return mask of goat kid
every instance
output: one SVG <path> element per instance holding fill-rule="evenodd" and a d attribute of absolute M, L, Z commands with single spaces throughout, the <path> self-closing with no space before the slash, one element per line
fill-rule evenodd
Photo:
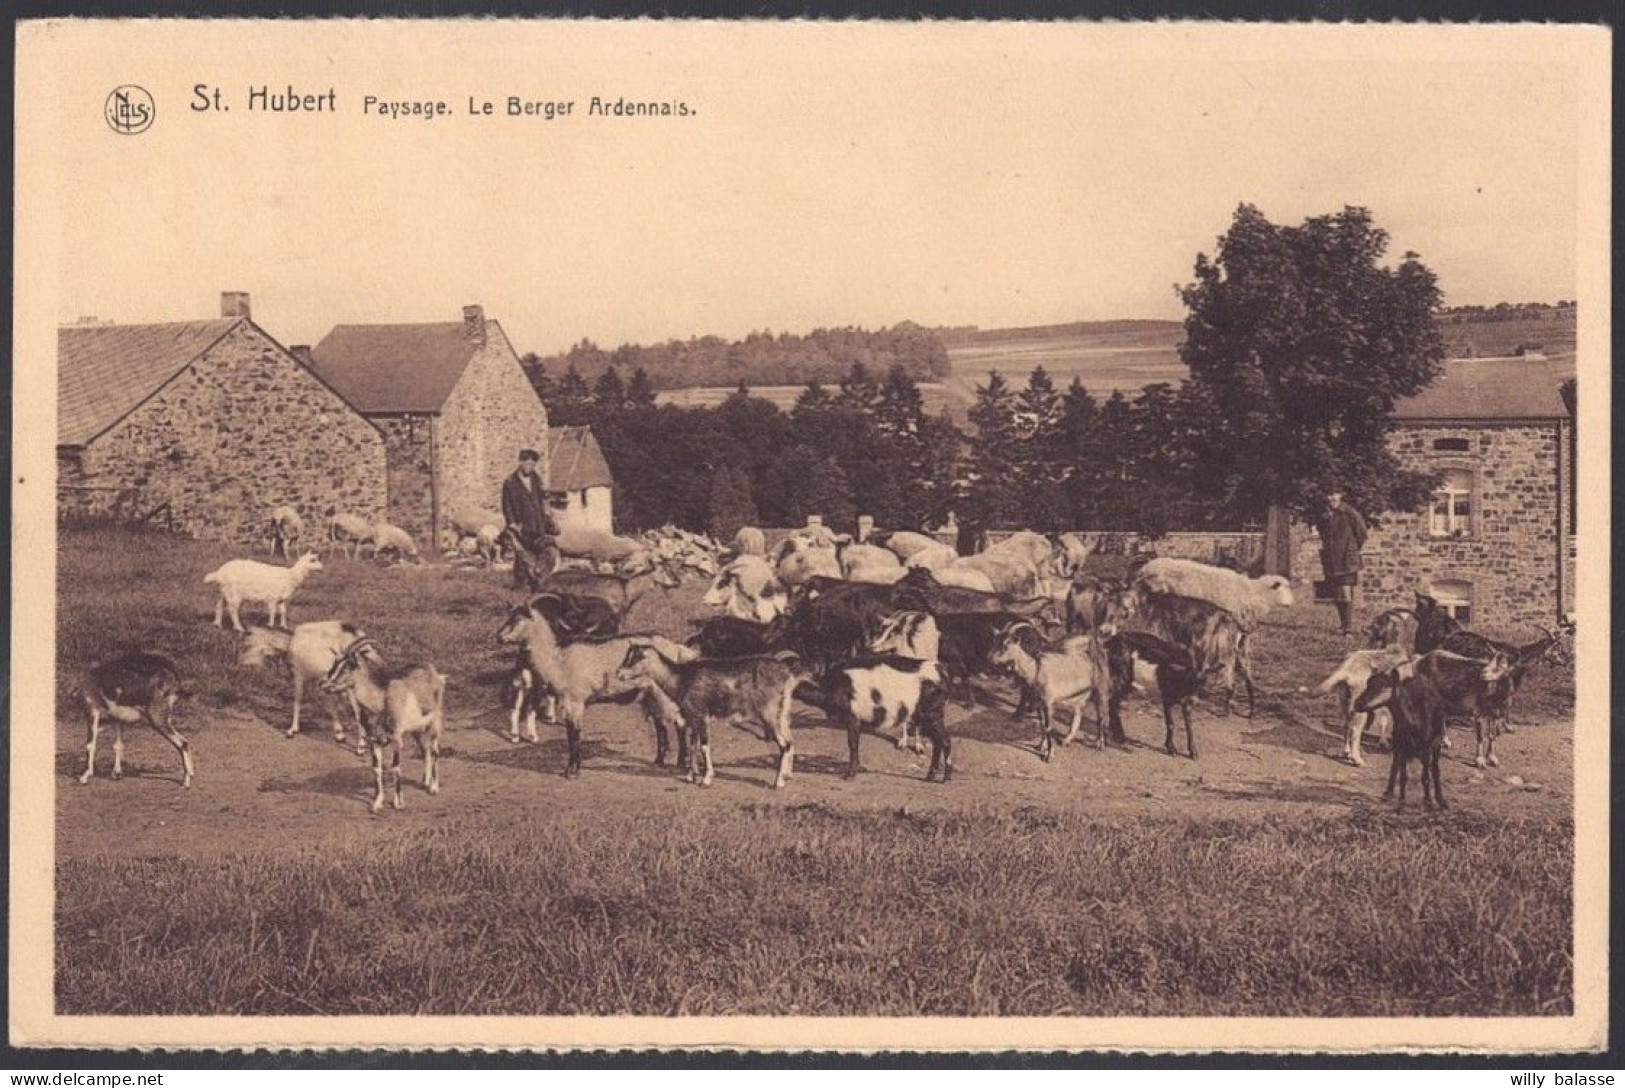
<path fill-rule="evenodd" d="M 757 731 L 778 749 L 778 762 L 774 788 L 784 789 L 794 771 L 794 745 L 791 730 L 791 702 L 803 674 L 783 657 L 758 657 L 723 661 L 679 660 L 657 642 L 629 647 L 617 673 L 622 682 L 652 682 L 678 705 L 689 740 L 688 780 L 709 787 L 715 778 L 709 738 L 713 724 L 734 724 L 751 731 Z"/>
<path fill-rule="evenodd" d="M 1047 762 L 1053 757 L 1051 724 L 1057 708 L 1070 707 L 1071 725 L 1061 744 L 1070 744 L 1080 731 L 1085 701 L 1094 698 L 1097 720 L 1097 748 L 1105 748 L 1109 710 L 1109 678 L 1096 663 L 1096 638 L 1081 635 L 1068 637 L 1055 644 L 1047 644 L 1038 629 L 1026 620 L 1005 627 L 990 661 L 1015 676 L 1036 698 L 1040 724 L 1039 756 Z"/>
<path fill-rule="evenodd" d="M 415 739 L 424 763 L 423 786 L 431 796 L 440 792 L 439 769 L 440 744 L 444 729 L 444 696 L 447 678 L 428 663 L 389 667 L 382 664 L 373 640 L 363 636 L 350 645 L 332 666 L 322 684 L 325 691 L 351 694 L 360 709 L 365 727 L 376 789 L 370 808 L 375 814 L 381 811 L 385 796 L 385 762 L 387 754 L 393 781 L 392 807 L 400 810 L 404 804 L 401 790 L 400 747 L 408 735 Z"/>
<path fill-rule="evenodd" d="M 235 630 L 241 634 L 244 630 L 240 617 L 241 606 L 246 603 L 264 603 L 268 611 L 268 626 L 287 628 L 287 607 L 290 599 L 310 573 L 324 569 L 315 552 L 306 552 L 288 568 L 246 559 L 231 560 L 204 577 L 204 584 L 217 584 L 218 594 L 213 621 L 216 626 L 223 626 L 223 616 L 228 613 Z"/>
<path fill-rule="evenodd" d="M 194 762 L 188 743 L 175 726 L 177 704 L 184 690 L 178 668 L 170 659 L 154 653 L 132 651 L 89 669 L 77 693 L 87 711 L 86 767 L 78 782 L 88 784 L 94 775 L 96 748 L 104 713 L 114 722 L 112 779 L 123 778 L 124 724 L 144 721 L 180 752 L 183 770 L 182 787 L 190 787 L 194 774 Z"/>

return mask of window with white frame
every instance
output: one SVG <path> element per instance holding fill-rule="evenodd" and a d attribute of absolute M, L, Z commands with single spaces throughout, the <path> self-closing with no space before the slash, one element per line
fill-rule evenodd
<path fill-rule="evenodd" d="M 1466 580 L 1437 580 L 1431 584 L 1429 594 L 1444 612 L 1463 625 L 1472 623 L 1472 584 Z"/>
<path fill-rule="evenodd" d="M 1466 535 L 1471 532 L 1474 476 L 1470 470 L 1454 469 L 1445 472 L 1441 487 L 1434 493 L 1430 521 L 1430 534 L 1436 536 Z"/>

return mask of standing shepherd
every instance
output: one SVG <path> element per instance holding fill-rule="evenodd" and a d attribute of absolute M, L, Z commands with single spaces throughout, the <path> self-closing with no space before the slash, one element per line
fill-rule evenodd
<path fill-rule="evenodd" d="M 1321 560 L 1327 583 L 1332 590 L 1342 635 L 1351 635 L 1354 593 L 1362 563 L 1360 553 L 1367 536 L 1367 525 L 1358 511 L 1344 504 L 1342 493 L 1334 491 L 1327 496 L 1327 509 L 1317 528 L 1321 543 Z"/>
<path fill-rule="evenodd" d="M 549 512 L 545 485 L 537 473 L 539 455 L 535 449 L 520 450 L 517 470 L 504 481 L 501 493 L 501 506 L 507 529 L 521 547 L 533 555 L 557 535 L 558 529 Z M 516 562 L 514 570 L 515 586 L 523 584 L 520 564 Z"/>

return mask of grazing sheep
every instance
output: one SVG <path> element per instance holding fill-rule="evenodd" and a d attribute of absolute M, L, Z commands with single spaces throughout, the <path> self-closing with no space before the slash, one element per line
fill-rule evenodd
<path fill-rule="evenodd" d="M 934 541 L 930 545 L 915 552 L 904 560 L 905 566 L 912 568 L 922 568 L 935 572 L 944 572 L 960 558 L 956 550 L 950 545 Z"/>
<path fill-rule="evenodd" d="M 790 537 L 775 550 L 776 558 L 775 575 L 784 586 L 794 589 L 815 577 L 825 577 L 839 579 L 843 577 L 837 551 L 834 546 L 810 545 L 796 537 Z"/>
<path fill-rule="evenodd" d="M 732 549 L 736 556 L 766 556 L 766 546 L 765 537 L 761 529 L 748 526 L 739 529 L 734 536 L 732 542 Z"/>
<path fill-rule="evenodd" d="M 906 531 L 900 531 L 876 537 L 877 542 L 890 551 L 906 564 L 915 557 L 935 548 L 947 547 L 934 537 L 921 533 Z"/>
<path fill-rule="evenodd" d="M 297 545 L 303 534 L 303 520 L 292 506 L 283 505 L 275 508 L 271 514 L 269 531 L 270 543 L 270 555 L 274 558 L 280 553 L 284 559 L 292 558 L 292 549 Z"/>
<path fill-rule="evenodd" d="M 87 785 L 94 775 L 95 758 L 102 714 L 108 715 L 114 723 L 112 779 L 123 777 L 123 728 L 126 723 L 145 721 L 179 751 L 183 765 L 182 787 L 190 787 L 194 774 L 194 761 L 187 741 L 175 727 L 176 707 L 183 690 L 178 668 L 170 659 L 158 654 L 138 651 L 124 654 L 90 669 L 76 693 L 86 708 L 88 718 L 87 763 L 79 782 Z"/>
<path fill-rule="evenodd" d="M 268 625 L 287 628 L 287 608 L 289 600 L 310 573 L 324 568 L 314 552 L 306 552 L 290 567 L 281 567 L 245 559 L 229 561 L 203 578 L 206 584 L 216 584 L 220 589 L 214 615 L 215 626 L 223 626 L 223 613 L 228 611 L 234 628 L 239 634 L 244 630 L 240 618 L 240 609 L 243 603 L 264 603 L 269 611 Z"/>
<path fill-rule="evenodd" d="M 420 559 L 417 546 L 411 535 L 403 529 L 386 523 L 380 522 L 373 526 L 372 540 L 373 556 L 378 556 L 387 551 L 400 558 Z"/>
<path fill-rule="evenodd" d="M 370 807 L 374 815 L 382 810 L 385 794 L 385 754 L 389 754 L 394 787 L 392 805 L 397 810 L 403 807 L 400 776 L 400 746 L 408 734 L 416 739 L 424 762 L 423 785 L 430 796 L 440 793 L 438 770 L 441 740 L 444 730 L 444 698 L 447 678 L 428 663 L 385 668 L 376 654 L 376 646 L 370 638 L 363 637 L 353 642 L 332 666 L 322 684 L 325 691 L 350 694 L 363 714 L 375 783 L 375 794 Z"/>
<path fill-rule="evenodd" d="M 327 538 L 329 542 L 340 546 L 348 558 L 357 558 L 361 547 L 372 542 L 373 525 L 365 519 L 356 515 L 345 513 L 335 513 L 330 516 L 327 527 Z"/>
<path fill-rule="evenodd" d="M 1265 615 L 1275 606 L 1290 606 L 1293 602 L 1290 580 L 1280 575 L 1266 575 L 1254 578 L 1224 568 L 1185 559 L 1158 557 L 1150 560 L 1139 568 L 1133 581 L 1153 592 L 1204 600 L 1223 608 L 1234 616 L 1244 632 L 1253 631 Z"/>
<path fill-rule="evenodd" d="M 1322 695 L 1336 693 L 1344 726 L 1345 744 L 1344 757 L 1355 766 L 1363 766 L 1362 744 L 1364 735 L 1368 728 L 1378 736 L 1391 735 L 1391 718 L 1384 709 L 1358 713 L 1352 709 L 1355 697 L 1365 690 L 1372 676 L 1398 667 L 1408 661 L 1411 654 L 1401 647 L 1354 650 L 1315 690 Z"/>
<path fill-rule="evenodd" d="M 984 575 L 993 592 L 1010 599 L 1028 599 L 1038 593 L 1039 571 L 1037 565 L 1022 555 L 1009 551 L 990 550 L 976 555 L 956 558 L 948 567 L 936 573 L 939 581 L 947 582 L 954 572 L 963 571 L 975 572 Z"/>
<path fill-rule="evenodd" d="M 303 694 L 307 683 L 320 684 L 334 664 L 352 644 L 364 637 L 364 632 L 345 621 L 331 620 L 299 624 L 291 632 L 253 625 L 249 628 L 239 660 L 241 666 L 258 667 L 277 657 L 286 658 L 293 686 L 292 722 L 284 734 L 290 738 L 299 734 Z M 352 695 L 348 700 L 356 728 L 355 750 L 359 755 L 365 752 L 365 736 L 359 708 Z M 332 716 L 333 739 L 341 745 L 346 742 L 346 727 L 335 707 Z"/>
<path fill-rule="evenodd" d="M 905 572 L 901 563 L 895 555 L 886 549 L 872 545 L 855 543 L 846 545 L 838 551 L 838 560 L 843 577 L 849 580 L 885 584 L 889 584 L 901 578 Z"/>

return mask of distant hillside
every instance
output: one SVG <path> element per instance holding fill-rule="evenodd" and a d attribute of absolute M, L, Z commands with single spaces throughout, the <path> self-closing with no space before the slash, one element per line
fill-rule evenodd
<path fill-rule="evenodd" d="M 1182 332 L 1182 323 L 1177 321 L 1126 319 L 985 330 L 974 326 L 943 328 L 934 330 L 949 349 L 979 344 L 1034 340 L 1081 338 L 1097 344 L 1120 342 L 1144 342 L 1160 344 L 1170 336 L 1177 340 Z"/>

